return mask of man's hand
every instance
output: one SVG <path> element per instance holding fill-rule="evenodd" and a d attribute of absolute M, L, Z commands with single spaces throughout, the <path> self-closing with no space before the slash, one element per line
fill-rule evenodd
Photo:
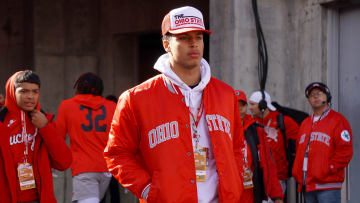
<path fill-rule="evenodd" d="M 30 112 L 31 120 L 31 121 L 35 127 L 40 128 L 45 127 L 47 125 L 48 121 L 45 115 L 39 111 L 38 110 L 34 110 Z"/>
<path fill-rule="evenodd" d="M 276 203 L 283 203 L 283 200 L 279 199 L 277 199 L 273 202 Z"/>
<path fill-rule="evenodd" d="M 0 93 L 0 105 L 3 105 L 5 103 L 5 99 L 4 95 Z"/>

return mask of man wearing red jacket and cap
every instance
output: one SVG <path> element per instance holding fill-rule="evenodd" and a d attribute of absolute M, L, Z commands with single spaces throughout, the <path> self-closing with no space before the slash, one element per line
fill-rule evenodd
<path fill-rule="evenodd" d="M 283 189 L 284 194 L 285 193 L 286 187 L 286 182 L 288 178 L 291 173 L 288 168 L 288 162 L 286 153 L 286 149 L 289 145 L 289 140 L 296 140 L 299 126 L 293 119 L 285 115 L 281 115 L 271 103 L 271 98 L 269 94 L 265 91 L 256 91 L 252 93 L 249 99 L 249 108 L 258 124 L 264 127 L 265 135 L 265 141 L 268 143 L 275 161 L 277 169 L 277 174 Z M 283 125 L 285 129 L 285 133 L 283 134 L 280 129 L 279 114 L 283 119 Z M 265 101 L 265 105 L 263 109 L 261 109 L 259 104 Z"/>
<path fill-rule="evenodd" d="M 330 91 L 324 83 L 319 82 L 315 82 L 308 85 L 305 91 L 305 94 L 313 110 L 313 114 L 304 120 L 301 125 L 299 131 L 299 136 L 297 140 L 297 150 L 293 170 L 293 175 L 299 185 L 299 191 L 303 191 L 306 203 L 341 203 L 341 189 L 344 179 L 345 169 L 351 160 L 353 152 L 352 137 L 351 127 L 345 117 L 339 113 L 331 109 L 331 96 Z"/>
<path fill-rule="evenodd" d="M 277 174 L 276 165 L 269 148 L 263 137 L 263 128 L 259 127 L 254 119 L 247 113 L 247 101 L 245 93 L 240 90 L 235 90 L 235 94 L 238 100 L 239 104 L 240 115 L 243 120 L 243 127 L 245 134 L 244 146 L 242 150 L 244 161 L 243 170 L 244 184 L 245 188 L 241 197 L 241 202 L 252 203 L 260 203 L 264 200 L 272 199 L 276 203 L 282 203 L 283 196 L 282 190 Z"/>
<path fill-rule="evenodd" d="M 39 94 L 40 96 L 40 79 L 34 72 L 27 70 L 18 72 L 9 78 L 6 84 L 6 94 L 5 105 L 1 108 L 0 115 L 0 129 L 1 134 L 0 139 L 0 196 L 1 202 L 8 203 L 28 202 L 35 203 L 57 203 L 53 191 L 53 182 L 51 168 L 61 170 L 65 170 L 70 166 L 72 159 L 71 152 L 63 139 L 58 133 L 52 120 L 54 116 L 40 111 Z"/>
<path fill-rule="evenodd" d="M 243 126 L 248 126 L 252 124 L 254 120 L 251 115 L 252 114 L 247 114 L 247 108 L 248 104 L 246 94 L 241 90 L 235 90 L 235 94 L 238 101 L 239 106 L 240 114 L 242 121 Z"/>
<path fill-rule="evenodd" d="M 137 86 L 124 92 L 120 97 L 114 116 L 105 155 L 110 172 L 119 180 L 122 185 L 134 193 L 141 201 L 165 203 L 169 202 L 204 203 L 214 203 L 221 202 L 232 203 L 239 202 L 243 188 L 238 168 L 242 170 L 241 147 L 243 141 L 240 116 L 237 101 L 232 88 L 228 85 L 212 77 L 209 64 L 202 58 L 204 46 L 203 33 L 210 33 L 204 26 L 203 16 L 199 10 L 188 6 L 172 10 L 165 16 L 162 24 L 163 46 L 167 53 L 159 57 L 154 67 L 160 74 Z"/>

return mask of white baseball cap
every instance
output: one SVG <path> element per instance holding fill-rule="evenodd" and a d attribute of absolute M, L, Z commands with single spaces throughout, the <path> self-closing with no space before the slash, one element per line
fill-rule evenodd
<path fill-rule="evenodd" d="M 252 93 L 249 99 L 249 100 L 253 102 L 258 103 L 263 99 L 261 91 L 257 91 L 253 93 Z M 267 104 L 267 108 L 271 110 L 271 111 L 275 111 L 276 109 L 271 103 L 271 98 L 269 94 L 265 91 L 264 90 L 265 100 Z"/>
<path fill-rule="evenodd" d="M 206 30 L 205 27 L 202 13 L 197 9 L 193 7 L 188 6 L 184 6 L 186 7 L 183 7 L 171 10 L 164 18 L 162 24 L 162 34 L 163 36 L 167 34 L 168 32 L 172 34 L 180 34 L 193 31 L 202 31 L 206 33 L 211 34 L 211 30 Z"/>

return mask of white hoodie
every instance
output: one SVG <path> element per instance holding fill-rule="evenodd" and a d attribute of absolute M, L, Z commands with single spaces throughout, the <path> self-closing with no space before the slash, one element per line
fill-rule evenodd
<path fill-rule="evenodd" d="M 196 116 L 197 115 L 197 111 L 201 103 L 203 90 L 209 82 L 211 77 L 211 71 L 209 65 L 205 59 L 201 59 L 200 64 L 200 68 L 201 80 L 197 86 L 192 89 L 187 85 L 175 74 L 171 68 L 168 54 L 163 54 L 165 55 L 160 56 L 156 63 L 155 62 L 154 68 L 164 74 L 173 84 L 178 86 L 181 92 L 185 98 L 185 102 L 186 106 L 190 108 L 191 113 Z M 198 203 L 218 202 L 218 175 L 216 171 L 216 166 L 211 144 L 207 123 L 205 119 L 205 113 L 203 113 L 200 119 L 199 123 L 197 127 L 197 131 L 200 135 L 200 137 L 198 145 L 209 149 L 209 157 L 208 161 L 209 163 L 206 167 L 206 182 L 197 182 Z M 195 141 L 196 140 L 192 139 L 193 146 L 195 146 Z"/>

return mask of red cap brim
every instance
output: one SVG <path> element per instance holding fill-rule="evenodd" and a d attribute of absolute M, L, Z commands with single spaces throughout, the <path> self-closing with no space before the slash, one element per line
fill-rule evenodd
<path fill-rule="evenodd" d="M 204 32 L 208 34 L 209 34 L 213 33 L 209 30 L 207 30 L 199 28 L 180 28 L 182 29 L 170 30 L 168 31 L 169 33 L 174 34 L 181 34 L 194 31 L 200 31 Z"/>

